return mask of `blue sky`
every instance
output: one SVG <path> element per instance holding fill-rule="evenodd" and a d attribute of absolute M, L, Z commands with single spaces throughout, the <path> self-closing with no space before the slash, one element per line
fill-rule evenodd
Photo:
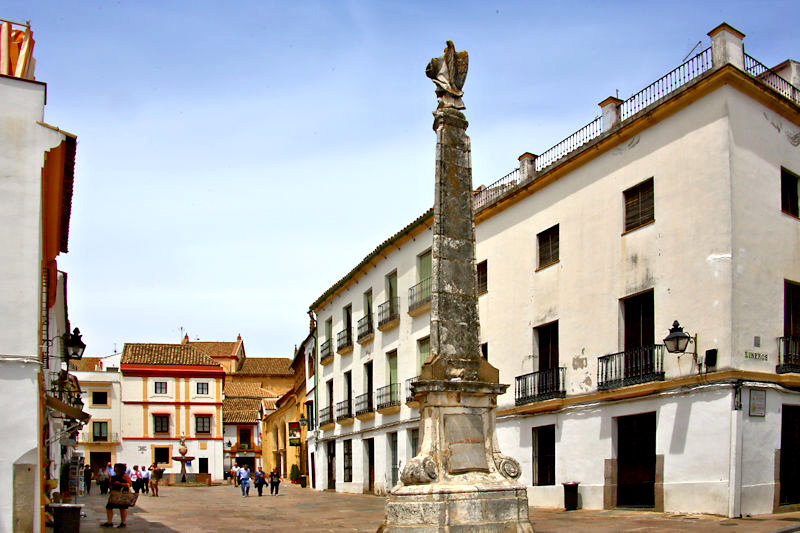
<path fill-rule="evenodd" d="M 464 100 L 473 150 L 473 185 L 488 184 L 514 169 L 522 152 L 540 153 L 599 115 L 597 103 L 616 92 L 624 99 L 679 65 L 699 40 L 708 47 L 707 32 L 724 20 L 745 33 L 746 51 L 770 67 L 789 57 L 800 60 L 800 35 L 790 26 L 800 13 L 799 2 L 297 2 L 13 1 L 0 3 L 0 18 L 31 22 L 35 40 L 36 78 L 49 84 L 45 120 L 79 136 L 69 253 L 58 260 L 68 274 L 71 323 L 81 328 L 91 356 L 107 355 L 126 342 L 179 342 L 182 329 L 203 340 L 233 340 L 241 332 L 248 355 L 289 356 L 308 331 L 307 306 L 381 242 L 432 205 L 435 137 L 431 127 L 436 98 L 423 69 L 430 58 L 440 54 L 448 38 L 471 55 Z"/>

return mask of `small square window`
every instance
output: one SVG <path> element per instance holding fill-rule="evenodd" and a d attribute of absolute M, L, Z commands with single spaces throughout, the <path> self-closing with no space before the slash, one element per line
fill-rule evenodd
<path fill-rule="evenodd" d="M 798 183 L 800 180 L 798 176 L 784 168 L 781 168 L 781 207 L 782 211 L 796 217 L 800 216 L 800 211 L 798 203 Z"/>
<path fill-rule="evenodd" d="M 211 433 L 211 416 L 207 416 L 203 415 L 204 416 L 196 416 L 196 433 Z"/>
<path fill-rule="evenodd" d="M 559 261 L 559 225 L 556 225 L 537 235 L 539 258 L 538 267 L 540 269 Z"/>
<path fill-rule="evenodd" d="M 154 390 L 155 394 L 167 394 L 167 382 L 162 382 L 158 381 L 160 382 L 155 382 Z"/>
<path fill-rule="evenodd" d="M 653 179 L 651 178 L 631 188 L 624 191 L 625 209 L 625 231 L 630 231 L 654 221 L 654 198 Z"/>
<path fill-rule="evenodd" d="M 101 406 L 108 405 L 108 393 L 105 391 L 92 391 L 91 396 L 91 404 L 94 406 Z"/>
<path fill-rule="evenodd" d="M 480 295 L 488 292 L 488 280 L 487 259 L 477 264 L 477 294 Z"/>
<path fill-rule="evenodd" d="M 200 395 L 208 395 L 209 393 L 209 384 L 206 382 L 201 382 L 197 383 L 197 394 Z"/>
<path fill-rule="evenodd" d="M 153 415 L 154 433 L 169 433 L 169 415 Z"/>

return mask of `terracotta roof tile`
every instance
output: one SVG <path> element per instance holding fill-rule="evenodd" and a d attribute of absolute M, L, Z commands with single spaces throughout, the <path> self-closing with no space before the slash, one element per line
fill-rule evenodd
<path fill-rule="evenodd" d="M 255 383 L 247 383 L 231 381 L 225 382 L 224 394 L 226 398 L 254 398 L 258 399 L 272 397 L 277 396 L 269 390 L 261 388 L 259 384 Z"/>
<path fill-rule="evenodd" d="M 239 343 L 238 341 L 230 342 L 211 342 L 189 341 L 188 344 L 196 348 L 210 357 L 223 357 L 236 355 L 237 347 Z"/>
<path fill-rule="evenodd" d="M 235 374 L 250 375 L 265 375 L 292 376 L 293 372 L 291 368 L 291 359 L 287 358 L 267 357 L 252 357 L 244 360 L 241 367 Z"/>
<path fill-rule="evenodd" d="M 69 363 L 70 370 L 75 371 L 83 371 L 87 372 L 96 371 L 102 371 L 102 368 L 100 364 L 102 358 L 98 357 L 84 357 L 79 360 L 71 360 Z"/>
<path fill-rule="evenodd" d="M 221 366 L 210 357 L 190 345 L 180 344 L 129 343 L 125 343 L 121 359 L 121 364 L 164 365 L 207 366 Z"/>
<path fill-rule="evenodd" d="M 260 422 L 258 415 L 258 411 L 227 411 L 223 410 L 223 423 L 250 424 L 256 424 Z"/>

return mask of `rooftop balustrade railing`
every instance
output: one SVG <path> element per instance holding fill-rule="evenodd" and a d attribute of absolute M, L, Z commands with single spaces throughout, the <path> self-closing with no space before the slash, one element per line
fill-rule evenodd
<path fill-rule="evenodd" d="M 513 170 L 498 180 L 486 187 L 482 187 L 474 193 L 473 200 L 473 205 L 476 212 L 484 206 L 492 203 L 497 199 L 503 196 L 518 186 L 520 182 L 520 171 L 518 168 Z"/>
<path fill-rule="evenodd" d="M 394 297 L 381 304 L 378 308 L 378 323 L 379 327 L 384 325 L 399 317 L 399 297 Z"/>
<path fill-rule="evenodd" d="M 538 156 L 535 163 L 536 172 L 538 172 L 548 167 L 591 141 L 603 132 L 602 117 L 598 116 L 577 131 L 555 145 Z"/>
<path fill-rule="evenodd" d="M 400 383 L 392 383 L 386 386 L 378 388 L 376 392 L 376 403 L 378 409 L 383 409 L 389 407 L 400 405 L 399 397 L 400 397 Z"/>
<path fill-rule="evenodd" d="M 366 414 L 374 411 L 373 396 L 372 392 L 368 392 L 360 395 L 355 398 L 355 412 L 356 416 Z"/>
<path fill-rule="evenodd" d="M 521 405 L 554 398 L 565 398 L 565 381 L 566 367 L 558 367 L 534 372 L 516 377 L 515 382 L 515 405 Z"/>
<path fill-rule="evenodd" d="M 431 301 L 431 296 L 432 278 L 430 277 L 424 279 L 415 285 L 409 288 L 409 311 L 412 311 L 422 306 Z"/>
<path fill-rule="evenodd" d="M 745 71 L 782 94 L 796 103 L 800 103 L 800 90 L 774 71 L 767 67 L 751 56 L 745 53 L 744 56 L 744 63 Z"/>
<path fill-rule="evenodd" d="M 664 345 L 649 345 L 638 348 L 604 356 L 598 358 L 598 369 L 597 386 L 598 390 L 607 390 L 647 382 L 664 380 L 663 359 Z"/>
<path fill-rule="evenodd" d="M 373 333 L 373 324 L 371 315 L 367 315 L 358 320 L 357 327 L 357 340 L 360 341 L 367 337 Z"/>
<path fill-rule="evenodd" d="M 778 363 L 776 367 L 776 372 L 780 374 L 785 373 L 800 373 L 800 337 L 796 336 L 786 336 L 778 338 L 779 342 Z"/>

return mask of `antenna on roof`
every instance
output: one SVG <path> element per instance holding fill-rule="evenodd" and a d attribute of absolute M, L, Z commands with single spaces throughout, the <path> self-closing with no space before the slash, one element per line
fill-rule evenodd
<path fill-rule="evenodd" d="M 113 343 L 113 353 L 116 354 L 117 352 L 117 344 L 115 343 Z"/>
<path fill-rule="evenodd" d="M 683 59 L 681 62 L 682 63 L 686 61 L 692 54 L 697 48 L 699 46 L 702 44 L 702 41 L 703 40 L 699 41 L 698 42 Z"/>

